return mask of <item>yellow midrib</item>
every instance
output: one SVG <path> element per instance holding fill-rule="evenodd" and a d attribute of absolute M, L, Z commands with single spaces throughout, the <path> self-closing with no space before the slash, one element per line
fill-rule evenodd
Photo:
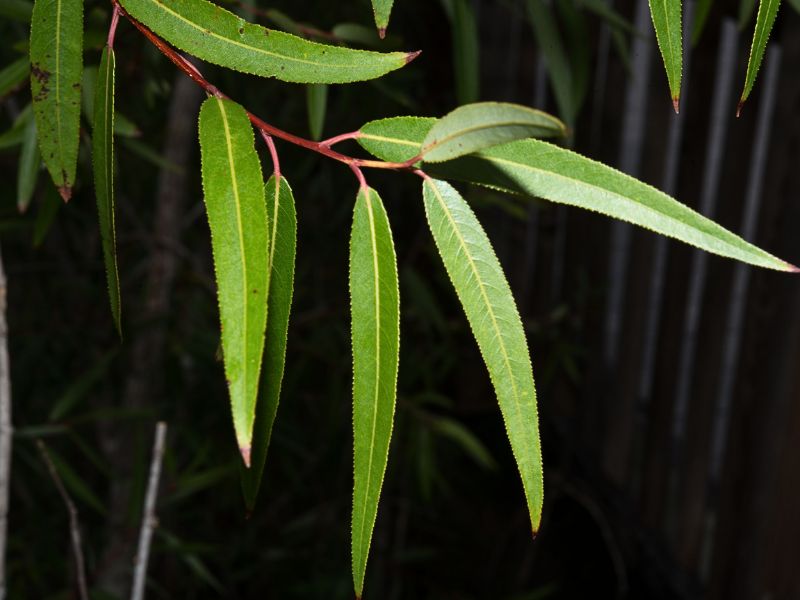
<path fill-rule="evenodd" d="M 511 127 L 516 126 L 547 129 L 547 124 L 537 124 L 529 122 L 508 120 L 510 121 L 499 121 L 488 124 L 483 124 L 465 128 L 457 131 L 440 139 L 435 140 L 428 145 L 423 144 L 422 151 L 423 154 L 439 147 L 445 143 L 458 137 L 482 130 L 503 127 Z M 431 137 L 434 131 L 430 131 L 427 137 Z"/>
<path fill-rule="evenodd" d="M 59 157 L 63 158 L 60 100 L 60 69 L 62 57 L 60 52 L 61 32 L 61 8 L 62 0 L 57 0 L 56 13 L 56 31 L 55 39 L 56 45 L 55 52 L 56 56 L 55 67 L 55 86 L 56 106 L 57 136 L 59 152 Z M 63 184 L 66 186 L 67 182 L 65 177 Z"/>

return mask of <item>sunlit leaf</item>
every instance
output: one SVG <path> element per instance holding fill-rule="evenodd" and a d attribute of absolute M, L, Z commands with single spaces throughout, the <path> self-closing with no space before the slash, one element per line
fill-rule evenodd
<path fill-rule="evenodd" d="M 535 387 L 524 329 L 509 286 L 489 240 L 469 206 L 451 185 L 443 181 L 428 179 L 422 184 L 426 215 L 435 242 L 468 320 L 490 375 L 505 423 L 507 432 L 523 483 L 533 532 L 539 529 L 543 499 L 543 477 Z"/>
<path fill-rule="evenodd" d="M 114 120 L 115 57 L 113 49 L 106 47 L 103 51 L 100 65 L 95 82 L 95 93 L 93 118 L 92 157 L 95 192 L 110 305 L 113 318 L 118 333 L 122 336 L 121 317 L 121 299 L 117 261 L 116 243 L 114 185 L 114 151 L 113 142 Z"/>
<path fill-rule="evenodd" d="M 752 90 L 765 53 L 768 40 L 780 6 L 780 0 L 760 0 L 749 58 L 744 87 L 737 110 L 737 117 L 740 113 L 743 105 L 749 97 Z"/>
<path fill-rule="evenodd" d="M 453 179 L 483 185 L 506 192 L 517 193 L 583 208 L 638 225 L 666 236 L 674 238 L 709 252 L 758 266 L 790 272 L 794 267 L 756 247 L 660 191 L 612 168 L 565 149 L 543 141 L 530 139 L 502 145 L 448 162 L 422 165 L 425 171 L 440 178 Z M 363 146 L 383 160 L 392 160 L 402 151 L 413 156 L 420 150 L 426 127 L 432 127 L 436 120 L 413 117 L 400 117 L 369 123 L 371 135 L 381 140 L 378 144 L 359 139 Z"/>
<path fill-rule="evenodd" d="M 378 29 L 379 35 L 382 39 L 384 37 L 389 23 L 389 20 L 394 0 L 372 0 L 372 4 L 376 26 Z"/>
<path fill-rule="evenodd" d="M 30 41 L 31 87 L 34 111 L 42 157 L 55 184 L 65 201 L 70 198 L 77 168 L 83 46 L 83 5 L 81 0 L 36 0 L 33 11 Z"/>
<path fill-rule="evenodd" d="M 267 183 L 265 194 L 270 231 L 268 318 L 265 339 L 265 346 L 259 398 L 257 403 L 253 437 L 252 467 L 242 471 L 242 483 L 245 502 L 249 510 L 253 509 L 260 484 L 279 402 L 283 377 L 289 318 L 292 300 L 296 246 L 296 219 L 294 199 L 291 188 L 285 178 L 276 179 L 273 175 Z"/>
<path fill-rule="evenodd" d="M 393 117 L 369 122 L 360 128 L 357 141 L 366 150 L 385 161 L 396 162 L 404 162 L 419 155 L 422 148 L 422 142 L 435 123 L 437 119 L 416 117 Z"/>
<path fill-rule="evenodd" d="M 486 102 L 461 106 L 437 121 L 427 134 L 422 144 L 422 157 L 427 162 L 441 162 L 478 151 L 496 145 L 530 137 L 553 137 L 565 134 L 566 128 L 558 119 L 546 113 L 520 105 L 506 103 Z"/>
<path fill-rule="evenodd" d="M 39 149 L 37 143 L 37 129 L 35 120 L 30 119 L 27 123 L 22 142 L 17 173 L 17 194 L 16 199 L 18 212 L 24 213 L 28 208 L 36 186 L 41 160 Z"/>
<path fill-rule="evenodd" d="M 380 53 L 315 43 L 290 34 L 253 24 L 206 0 L 173 0 L 166 2 L 155 0 L 122 0 L 121 4 L 129 14 L 175 46 L 208 62 L 239 71 L 266 77 L 274 77 L 283 81 L 305 83 L 343 83 L 373 79 L 403 66 L 415 57 L 416 53 Z"/>
<path fill-rule="evenodd" d="M 352 519 L 352 563 L 353 579 L 357 597 L 362 596 L 366 566 L 386 467 L 394 417 L 399 350 L 399 291 L 395 252 L 388 218 L 378 193 L 371 189 L 361 189 L 355 205 L 350 246 L 350 278 L 353 372 L 354 484 Z"/>
<path fill-rule="evenodd" d="M 255 150 L 253 131 L 244 108 L 231 101 L 212 96 L 203 103 L 200 113 L 199 128 L 204 196 L 211 234 L 220 312 L 224 364 L 232 408 L 234 428 L 244 463 L 250 465 L 251 442 L 258 391 L 267 318 L 269 232 L 264 187 L 259 160 Z"/>
<path fill-rule="evenodd" d="M 649 0 L 651 13 L 658 43 L 661 52 L 667 75 L 671 97 L 676 113 L 679 109 L 682 71 L 682 0 Z"/>

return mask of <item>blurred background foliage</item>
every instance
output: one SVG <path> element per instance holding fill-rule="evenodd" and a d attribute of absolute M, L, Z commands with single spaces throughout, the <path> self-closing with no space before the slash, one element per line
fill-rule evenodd
<path fill-rule="evenodd" d="M 117 340 L 108 308 L 90 172 L 89 124 L 84 117 L 78 183 L 72 201 L 62 206 L 42 169 L 32 136 L 25 54 L 30 6 L 27 0 L 0 0 L 0 231 L 9 283 L 9 321 L 15 432 L 8 557 L 9 598 L 75 598 L 66 513 L 33 443 L 42 438 L 79 510 L 93 598 L 126 597 L 156 420 L 170 424 L 148 589 L 149 598 L 292 598 L 336 600 L 351 597 L 349 531 L 352 473 L 347 247 L 356 182 L 347 168 L 281 143 L 282 171 L 296 190 L 299 229 L 297 272 L 283 392 L 258 507 L 245 515 L 238 479 L 238 462 L 218 349 L 219 335 L 209 239 L 201 195 L 196 130 L 200 94 L 124 20 L 117 34 L 117 110 L 117 225 L 123 306 L 124 341 Z M 574 441 L 560 429 L 558 397 L 577 397 L 593 355 L 586 324 L 603 308 L 604 277 L 587 261 L 566 268 L 567 292 L 553 295 L 555 270 L 543 286 L 525 270 L 523 231 L 530 203 L 479 189 L 469 193 L 508 271 L 527 329 L 542 410 L 548 493 L 544 532 L 531 544 L 521 490 L 485 369 L 427 233 L 415 177 L 370 171 L 368 180 L 383 195 L 394 229 L 401 275 L 402 335 L 397 422 L 366 584 L 368 598 L 497 599 L 671 597 L 655 569 L 627 564 L 570 449 Z M 381 43 L 372 31 L 368 0 L 341 3 L 276 1 L 250 8 L 227 4 L 247 18 L 336 43 L 340 39 L 359 47 L 423 49 L 412 65 L 377 82 L 312 89 L 248 77 L 201 64 L 204 74 L 222 90 L 271 123 L 298 134 L 323 138 L 351 130 L 372 119 L 401 114 L 442 115 L 460 103 L 479 100 L 543 101 L 571 125 L 575 147 L 603 158 L 608 152 L 586 107 L 594 103 L 595 46 L 602 27 L 610 26 L 616 82 L 630 69 L 631 2 L 611 7 L 600 0 L 529 1 L 397 0 L 387 40 Z M 87 0 L 84 99 L 88 102 L 110 14 L 109 3 Z M 537 83 L 537 56 L 549 66 L 549 92 Z M 622 117 L 614 106 L 600 110 L 610 129 Z M 739 9 L 716 6 L 707 27 Z M 554 222 L 546 212 L 543 228 L 547 239 Z M 655 87 L 668 105 L 665 80 Z"/>

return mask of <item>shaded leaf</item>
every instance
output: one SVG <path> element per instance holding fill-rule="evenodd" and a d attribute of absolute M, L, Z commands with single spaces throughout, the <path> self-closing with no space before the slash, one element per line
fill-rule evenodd
<path fill-rule="evenodd" d="M 389 20 L 394 0 L 372 0 L 372 4 L 376 26 L 378 29 L 379 35 L 382 39 L 384 37 L 389 23 Z"/>
<path fill-rule="evenodd" d="M 652 19 L 654 26 L 658 43 L 666 71 L 672 100 L 676 113 L 679 109 L 682 69 L 682 0 L 649 0 Z"/>
<path fill-rule="evenodd" d="M 93 119 L 92 156 L 94 183 L 110 306 L 115 326 L 120 336 L 122 336 L 121 317 L 121 301 L 116 248 L 114 183 L 114 150 L 113 143 L 114 117 L 115 69 L 115 55 L 113 49 L 107 47 L 102 52 L 101 61 L 95 82 L 95 93 Z"/>
<path fill-rule="evenodd" d="M 417 53 L 380 53 L 326 45 L 306 40 L 288 33 L 269 29 L 248 22 L 228 11 L 205 0 L 172 0 L 168 3 L 157 0 L 122 0 L 121 4 L 129 14 L 175 46 L 208 62 L 239 71 L 290 82 L 307 83 L 345 83 L 376 78 L 403 66 L 415 57 Z"/>
<path fill-rule="evenodd" d="M 284 369 L 287 335 L 293 292 L 296 245 L 296 218 L 294 198 L 288 182 L 283 178 L 277 179 L 274 175 L 267 183 L 265 193 L 268 221 L 270 228 L 268 315 L 265 343 L 263 371 L 261 376 L 260 395 L 257 403 L 253 437 L 252 468 L 242 471 L 242 485 L 246 505 L 249 510 L 253 509 L 260 484 L 279 402 Z"/>
<path fill-rule="evenodd" d="M 423 190 L 426 216 L 437 247 L 465 312 L 491 378 L 505 423 L 507 432 L 523 483 L 533 532 L 537 532 L 540 524 L 543 499 L 543 478 L 536 399 L 532 370 L 524 330 L 509 286 L 487 236 L 469 206 L 451 185 L 443 181 L 425 179 Z"/>
<path fill-rule="evenodd" d="M 498 466 L 486 447 L 469 429 L 459 422 L 453 419 L 446 417 L 439 416 L 430 418 L 430 427 L 440 435 L 447 438 L 455 444 L 477 464 L 486 469 L 493 469 Z"/>
<path fill-rule="evenodd" d="M 14 121 L 11 128 L 0 134 L 0 149 L 4 149 L 14 147 L 20 145 L 25 138 L 25 134 L 28 128 L 29 123 L 33 121 L 32 105 L 28 104 L 19 114 Z"/>
<path fill-rule="evenodd" d="M 456 98 L 459 104 L 465 104 L 478 101 L 480 93 L 480 56 L 478 28 L 474 11 L 470 0 L 450 0 L 448 14 L 450 19 L 452 32 L 453 63 L 456 89 Z"/>
<path fill-rule="evenodd" d="M 737 109 L 737 117 L 740 113 L 743 105 L 751 93 L 766 50 L 767 43 L 780 6 L 780 0 L 760 0 L 758 10 L 748 64 L 744 87 Z"/>
<path fill-rule="evenodd" d="M 30 50 L 32 98 L 41 154 L 55 184 L 65 201 L 69 199 L 75 179 L 78 154 L 83 42 L 83 5 L 81 0 L 35 0 L 31 23 Z"/>
<path fill-rule="evenodd" d="M 327 107 L 328 86 L 325 84 L 308 84 L 306 88 L 307 108 L 309 124 L 309 129 L 312 139 L 319 141 L 322 137 Z"/>
<path fill-rule="evenodd" d="M 0 16 L 13 20 L 26 23 L 31 21 L 33 9 L 33 3 L 26 0 L 0 0 Z"/>
<path fill-rule="evenodd" d="M 352 561 L 353 579 L 357 597 L 362 597 L 366 565 L 389 451 L 395 408 L 399 350 L 399 291 L 395 252 L 388 218 L 379 195 L 373 189 L 361 189 L 355 205 L 350 246 L 350 281 L 353 369 L 354 487 L 352 518 Z"/>
<path fill-rule="evenodd" d="M 1 98 L 22 84 L 28 76 L 30 64 L 27 57 L 23 57 L 8 65 L 0 71 L 0 98 Z"/>
<path fill-rule="evenodd" d="M 701 37 L 708 19 L 713 4 L 713 0 L 699 0 L 695 10 L 695 14 L 692 26 L 692 37 L 691 39 L 692 45 L 696 45 L 699 41 Z"/>
<path fill-rule="evenodd" d="M 29 119 L 24 132 L 17 171 L 17 194 L 16 198 L 17 208 L 20 213 L 24 213 L 29 205 L 35 189 L 41 162 L 40 152 L 37 143 L 37 129 L 35 120 Z"/>
<path fill-rule="evenodd" d="M 211 96 L 201 107 L 199 123 L 204 198 L 211 233 L 222 333 L 223 359 L 232 408 L 235 433 L 245 465 L 250 466 L 251 442 L 267 320 L 269 230 L 260 162 L 255 150 L 253 132 L 245 110 L 235 102 Z"/>
<path fill-rule="evenodd" d="M 422 144 L 422 157 L 427 162 L 441 162 L 478 151 L 496 145 L 530 137 L 551 137 L 565 134 L 566 128 L 558 119 L 546 113 L 516 104 L 492 102 L 463 105 L 437 121 L 427 134 Z"/>
<path fill-rule="evenodd" d="M 738 24 L 741 30 L 743 29 L 748 25 L 752 18 L 756 7 L 756 0 L 740 0 L 738 15 Z"/>
<path fill-rule="evenodd" d="M 44 190 L 34 224 L 32 239 L 32 244 L 35 249 L 41 246 L 49 231 L 62 204 L 63 204 L 56 191 L 52 186 L 47 186 Z"/>

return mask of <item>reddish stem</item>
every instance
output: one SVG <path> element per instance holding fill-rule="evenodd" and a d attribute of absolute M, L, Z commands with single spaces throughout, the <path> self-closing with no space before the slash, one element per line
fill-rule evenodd
<path fill-rule="evenodd" d="M 369 188 L 364 175 L 361 169 L 357 165 L 350 163 L 349 166 L 356 176 L 359 182 L 360 187 L 362 191 L 367 192 Z"/>
<path fill-rule="evenodd" d="M 113 9 L 111 21 L 108 33 L 107 41 L 107 45 L 110 50 L 113 50 L 115 35 L 119 20 L 120 12 L 119 6 L 115 4 Z"/>
<path fill-rule="evenodd" d="M 278 156 L 276 147 L 273 138 L 262 130 L 261 134 L 264 140 L 268 147 L 271 157 L 273 165 L 273 170 L 276 180 L 280 180 L 281 176 L 279 157 Z"/>
<path fill-rule="evenodd" d="M 357 139 L 362 136 L 360 131 L 354 131 L 352 132 L 346 133 L 321 141 L 319 145 L 326 147 L 330 147 L 338 143 L 348 140 Z"/>

